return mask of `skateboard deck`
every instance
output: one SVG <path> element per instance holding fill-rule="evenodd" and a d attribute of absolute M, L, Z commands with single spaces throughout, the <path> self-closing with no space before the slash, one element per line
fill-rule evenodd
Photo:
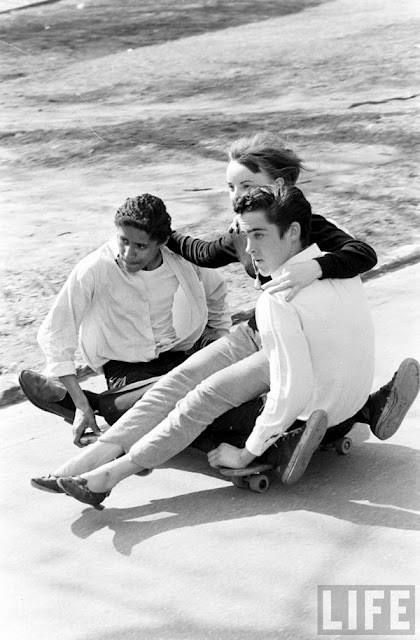
<path fill-rule="evenodd" d="M 262 463 L 260 464 L 252 464 L 247 467 L 243 468 L 235 469 L 224 467 L 220 467 L 219 470 L 222 475 L 229 476 L 244 477 L 259 474 L 273 469 L 273 465 L 267 464 Z"/>

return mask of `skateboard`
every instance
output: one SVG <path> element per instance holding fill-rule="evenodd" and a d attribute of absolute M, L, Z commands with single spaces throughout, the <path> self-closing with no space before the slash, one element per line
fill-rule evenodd
<path fill-rule="evenodd" d="M 247 468 L 233 469 L 220 466 L 219 471 L 223 476 L 227 476 L 236 487 L 248 489 L 254 492 L 263 493 L 269 489 L 271 481 L 270 475 L 272 475 L 275 469 L 271 464 L 265 463 L 257 464 L 250 464 Z M 350 452 L 352 445 L 351 437 L 345 436 L 325 445 L 321 445 L 319 449 L 325 451 L 335 450 L 340 455 L 346 455 Z"/>
<path fill-rule="evenodd" d="M 234 469 L 223 467 L 219 468 L 220 473 L 225 476 L 228 476 L 234 485 L 240 488 L 247 488 L 253 492 L 262 493 L 268 490 L 270 486 L 270 479 L 268 474 L 275 469 L 272 465 L 265 463 L 259 464 L 250 464 L 247 468 Z"/>

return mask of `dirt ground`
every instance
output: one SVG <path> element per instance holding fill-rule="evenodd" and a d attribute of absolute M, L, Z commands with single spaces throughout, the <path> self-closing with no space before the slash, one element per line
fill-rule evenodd
<path fill-rule="evenodd" d="M 128 197 L 148 190 L 166 200 L 175 228 L 209 239 L 226 230 L 231 217 L 224 179 L 226 150 L 235 137 L 263 129 L 280 133 L 306 162 L 301 184 L 316 212 L 333 218 L 376 248 L 380 264 L 412 250 L 419 242 L 415 143 L 419 96 L 416 80 L 419 9 L 414 1 L 374 0 L 284 1 L 205 0 L 174 3 L 170 0 L 126 0 L 123 6 L 113 0 L 47 2 L 17 11 L 8 11 L 14 0 L 7 0 L 0 14 L 0 78 L 3 86 L 0 98 L 1 226 L 2 275 L 0 337 L 0 388 L 23 367 L 41 369 L 44 361 L 36 343 L 36 330 L 73 264 L 111 235 L 113 212 Z M 232 309 L 252 307 L 257 294 L 238 266 L 225 268 Z"/>

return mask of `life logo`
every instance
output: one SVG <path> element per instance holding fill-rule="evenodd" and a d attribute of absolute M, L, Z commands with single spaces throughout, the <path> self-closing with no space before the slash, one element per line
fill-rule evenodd
<path fill-rule="evenodd" d="M 415 635 L 415 586 L 408 585 L 318 585 L 318 635 L 381 635 Z"/>

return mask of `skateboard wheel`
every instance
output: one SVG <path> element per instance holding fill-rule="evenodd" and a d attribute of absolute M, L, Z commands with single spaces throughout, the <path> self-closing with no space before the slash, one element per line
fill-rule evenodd
<path fill-rule="evenodd" d="M 230 479 L 233 484 L 234 485 L 239 488 L 247 488 L 248 485 L 247 484 L 243 476 L 231 476 Z"/>
<path fill-rule="evenodd" d="M 335 442 L 334 445 L 336 452 L 341 455 L 346 455 L 349 453 L 352 446 L 352 441 L 351 439 L 347 437 L 343 437 Z"/>
<path fill-rule="evenodd" d="M 249 487 L 251 491 L 255 492 L 262 493 L 268 490 L 270 483 L 269 479 L 265 474 L 260 474 L 251 477 L 249 481 Z"/>

